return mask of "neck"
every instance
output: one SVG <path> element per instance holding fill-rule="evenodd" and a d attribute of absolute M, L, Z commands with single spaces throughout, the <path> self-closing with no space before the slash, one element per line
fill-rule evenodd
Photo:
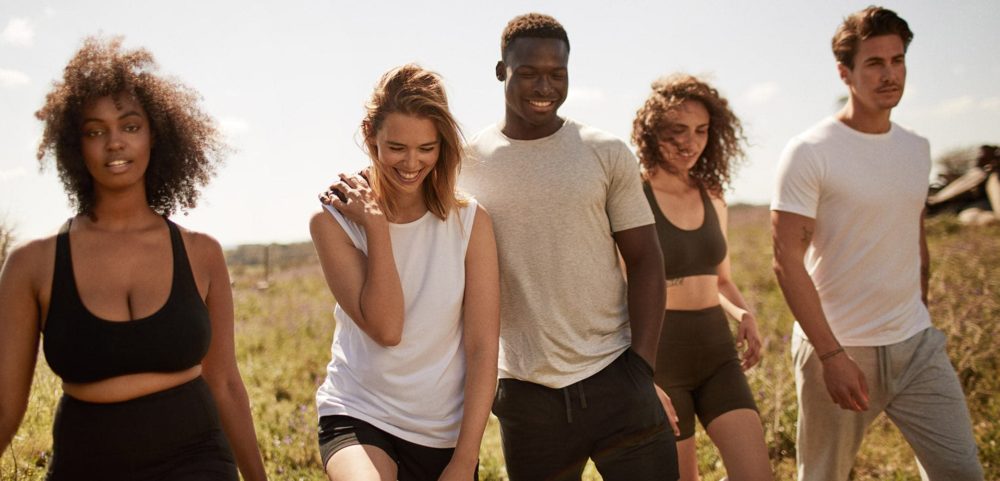
<path fill-rule="evenodd" d="M 695 184 L 690 177 L 688 172 L 673 174 L 657 166 L 648 176 L 648 182 L 653 189 L 670 194 L 683 194 L 695 188 Z"/>
<path fill-rule="evenodd" d="M 412 222 L 419 219 L 429 210 L 424 200 L 422 191 L 400 194 L 396 197 L 396 212 L 392 219 L 388 219 L 392 222 L 400 224 Z"/>
<path fill-rule="evenodd" d="M 94 215 L 97 220 L 95 224 L 103 230 L 123 231 L 141 229 L 149 226 L 151 222 L 157 221 L 161 217 L 148 206 L 144 189 L 132 189 L 118 192 L 97 191 L 93 211 Z"/>
<path fill-rule="evenodd" d="M 501 130 L 503 134 L 512 139 L 519 140 L 534 140 L 550 136 L 559 130 L 565 122 L 563 118 L 556 116 L 552 122 L 542 126 L 528 125 L 519 117 L 510 112 L 506 112 L 504 121 L 501 126 Z"/>
<path fill-rule="evenodd" d="M 841 110 L 837 113 L 836 118 L 852 129 L 861 132 L 871 134 L 881 134 L 889 132 L 891 125 L 890 119 L 891 109 L 867 109 L 851 97 Z"/>

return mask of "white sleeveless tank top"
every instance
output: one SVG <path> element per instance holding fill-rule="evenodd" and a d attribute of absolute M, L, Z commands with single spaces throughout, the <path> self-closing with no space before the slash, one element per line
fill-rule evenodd
<path fill-rule="evenodd" d="M 404 325 L 400 344 L 392 347 L 381 346 L 364 333 L 338 304 L 334 310 L 336 324 L 326 380 L 319 388 L 316 397 L 318 416 L 346 415 L 369 423 L 395 436 L 420 445 L 435 448 L 452 448 L 456 445 L 463 412 L 465 361 L 462 339 L 462 307 L 465 283 L 465 257 L 478 203 L 471 199 L 466 206 L 453 209 L 444 222 L 429 212 L 419 219 L 408 224 L 390 224 L 392 249 L 404 296 Z M 342 216 L 335 208 L 326 208 L 343 228 L 355 246 L 367 255 L 367 241 L 364 229 Z"/>

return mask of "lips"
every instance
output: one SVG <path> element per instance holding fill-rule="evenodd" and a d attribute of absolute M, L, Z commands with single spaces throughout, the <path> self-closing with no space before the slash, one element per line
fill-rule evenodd
<path fill-rule="evenodd" d="M 126 159 L 114 159 L 105 163 L 105 167 L 113 173 L 121 173 L 127 171 L 130 167 L 133 161 Z"/>
<path fill-rule="evenodd" d="M 416 181 L 420 176 L 421 170 L 413 171 L 405 171 L 398 169 L 393 169 L 396 173 L 399 180 L 403 183 L 412 183 Z"/>

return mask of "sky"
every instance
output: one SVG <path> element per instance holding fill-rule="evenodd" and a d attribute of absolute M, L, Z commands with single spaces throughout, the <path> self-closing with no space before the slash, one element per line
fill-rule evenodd
<path fill-rule="evenodd" d="M 777 160 L 787 140 L 837 110 L 839 98 L 846 94 L 830 50 L 830 37 L 844 16 L 868 5 L 870 1 L 795 2 L 610 0 L 473 2 L 353 1 L 101 1 L 0 0 L 0 221 L 13 226 L 19 242 L 50 234 L 72 213 L 51 160 L 41 170 L 35 156 L 42 126 L 32 115 L 86 35 L 124 35 L 126 47 L 145 47 L 153 53 L 163 72 L 200 92 L 205 110 L 220 124 L 232 151 L 194 209 L 173 219 L 186 227 L 211 234 L 225 244 L 308 241 L 308 218 L 320 208 L 315 197 L 343 171 L 358 170 L 369 162 L 360 147 L 358 128 L 365 102 L 382 72 L 414 61 L 444 76 L 453 112 L 468 137 L 502 118 L 503 90 L 492 69 L 499 58 L 499 36 L 509 18 L 533 10 L 555 16 L 567 29 L 571 43 L 569 96 L 559 113 L 628 139 L 633 118 L 657 76 L 679 71 L 704 76 L 726 96 L 743 123 L 749 140 L 748 157 L 727 195 L 730 202 L 765 204 L 771 197 Z M 995 0 L 946 1 L 893 1 L 883 4 L 905 18 L 916 35 L 907 55 L 908 73 L 906 92 L 892 119 L 930 139 L 934 156 L 952 149 L 1000 141 L 1000 30 L 996 27 L 1000 6 Z"/>

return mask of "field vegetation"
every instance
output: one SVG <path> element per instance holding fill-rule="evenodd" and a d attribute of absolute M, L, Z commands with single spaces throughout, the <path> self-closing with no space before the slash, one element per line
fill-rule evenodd
<path fill-rule="evenodd" d="M 281 249 L 272 250 L 267 272 L 251 249 L 234 250 L 230 260 L 236 306 L 238 355 L 243 377 L 249 391 L 260 445 L 272 480 L 324 480 L 316 446 L 316 416 L 312 395 L 324 376 L 333 329 L 332 310 L 333 302 L 314 257 L 302 245 L 285 248 L 284 253 L 295 253 L 295 260 L 281 259 Z M 949 353 L 965 390 L 987 479 L 1000 479 L 1000 400 L 996 339 L 1000 338 L 1000 227 L 961 227 L 952 217 L 930 219 L 928 227 L 932 264 L 930 291 L 931 312 L 936 325 L 949 335 Z M 794 479 L 796 405 L 789 347 L 792 319 L 772 274 L 768 214 L 765 208 L 733 206 L 730 218 L 730 235 L 734 277 L 758 315 L 765 343 L 765 360 L 748 374 L 757 399 L 777 480 Z M 40 358 L 27 414 L 10 448 L 0 457 L 0 477 L 4 480 L 42 480 L 51 454 L 50 429 L 55 406 L 61 393 L 59 382 Z M 853 478 L 857 480 L 919 480 L 913 455 L 896 429 L 883 417 L 872 426 L 859 454 Z M 506 480 L 495 420 L 491 421 L 481 452 L 481 480 Z M 719 480 L 725 475 L 721 461 L 700 427 L 697 435 L 700 468 L 706 481 Z M 590 480 L 601 479 L 590 466 L 584 478 Z"/>

